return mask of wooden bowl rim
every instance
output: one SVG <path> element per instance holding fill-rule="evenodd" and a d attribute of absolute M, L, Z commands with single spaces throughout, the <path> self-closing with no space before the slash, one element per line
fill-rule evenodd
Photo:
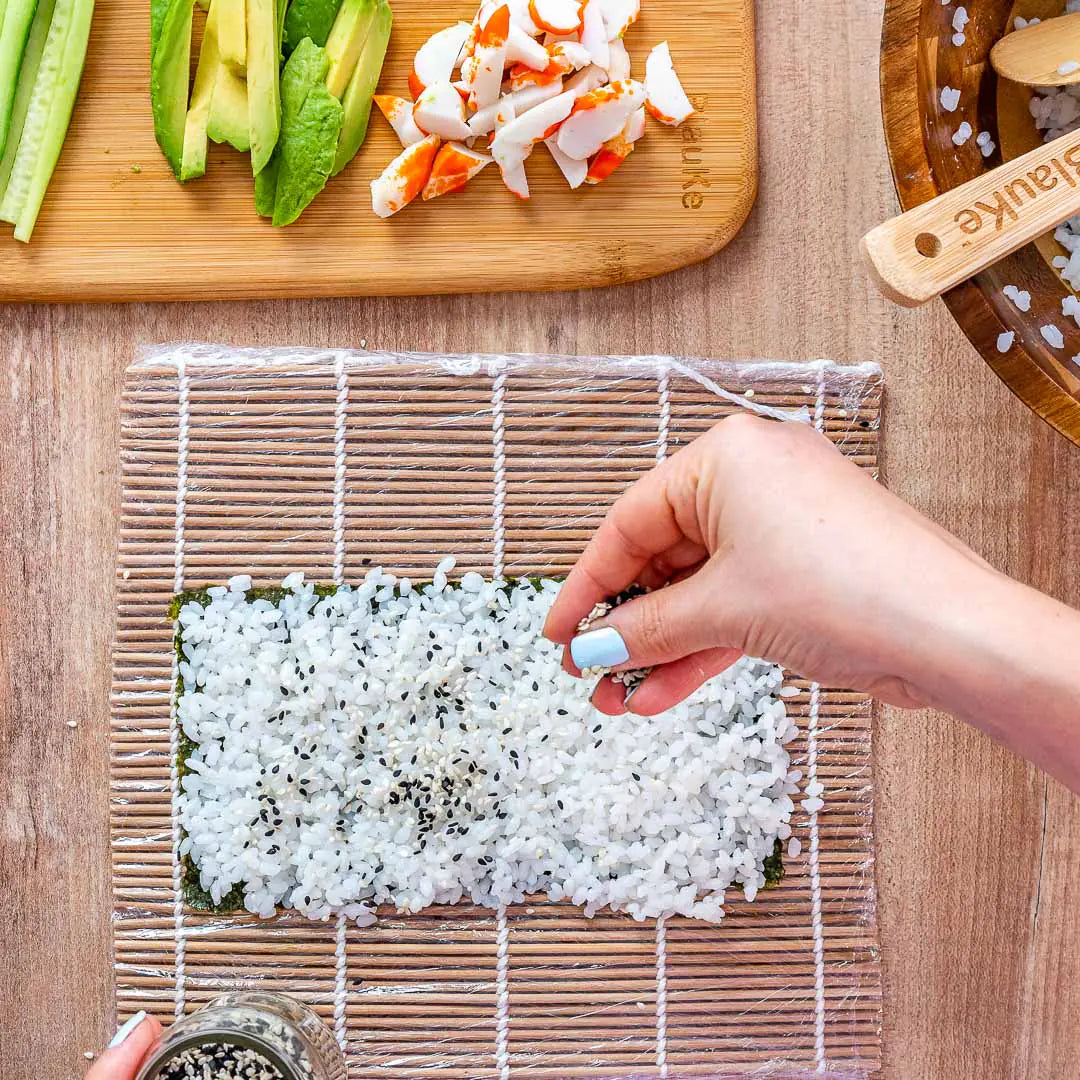
<path fill-rule="evenodd" d="M 924 136 L 918 78 L 919 27 L 925 0 L 886 0 L 881 45 L 880 91 L 885 137 L 895 187 L 902 209 L 906 211 L 938 195 Z M 994 372 L 1018 398 L 1046 422 L 1080 446 L 1080 401 L 1056 384 L 1019 340 L 1007 355 L 997 352 L 997 335 L 1011 328 L 1005 325 L 987 297 L 982 274 L 945 294 L 943 299 L 957 323 Z M 919 115 L 918 138 L 912 138 L 911 115 Z"/>

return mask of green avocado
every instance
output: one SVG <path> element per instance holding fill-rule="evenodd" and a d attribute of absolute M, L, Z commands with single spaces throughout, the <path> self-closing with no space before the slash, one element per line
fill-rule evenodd
<path fill-rule="evenodd" d="M 365 140 L 374 96 L 381 73 L 391 33 L 393 18 L 388 0 L 379 0 L 368 34 L 343 100 L 344 118 L 332 174 L 337 176 L 354 157 Z"/>
<path fill-rule="evenodd" d="M 316 45 L 325 46 L 343 0 L 291 0 L 284 24 L 284 46 L 287 53 L 293 51 L 305 37 L 311 39 Z"/>
<path fill-rule="evenodd" d="M 265 218 L 273 218 L 280 161 L 280 154 L 277 148 L 274 154 L 261 172 L 254 177 L 255 207 L 258 215 Z"/>
<path fill-rule="evenodd" d="M 282 105 L 282 129 L 277 153 L 278 169 L 272 221 L 275 226 L 285 226 L 295 221 L 325 185 L 331 174 L 343 121 L 343 107 L 324 85 L 330 64 L 325 50 L 305 37 L 296 48 L 285 65 L 281 83 Z"/>
<path fill-rule="evenodd" d="M 269 161 L 277 143 L 280 130 L 280 97 L 279 93 L 280 37 L 277 0 L 248 0 L 247 76 L 251 156 L 253 173 L 257 176 Z"/>
<path fill-rule="evenodd" d="M 216 10 L 217 38 L 220 55 L 223 63 L 238 75 L 243 76 L 246 71 L 246 0 L 213 0 L 212 10 Z"/>
<path fill-rule="evenodd" d="M 151 0 L 150 6 L 151 26 L 151 47 L 150 54 L 152 60 L 156 51 L 165 19 L 170 6 L 170 0 Z"/>
<path fill-rule="evenodd" d="M 229 145 L 242 152 L 250 151 L 250 130 L 246 81 L 222 63 L 217 68 L 207 124 L 207 136 L 216 143 Z"/>
<path fill-rule="evenodd" d="M 218 39 L 221 0 L 213 0 L 207 17 L 188 110 L 186 118 L 180 176 L 181 183 L 203 176 L 206 171 L 208 144 L 208 120 L 217 72 L 222 63 Z"/>
<path fill-rule="evenodd" d="M 343 98 L 356 67 L 364 45 L 375 19 L 378 0 L 343 0 L 327 40 L 326 49 L 330 64 L 326 87 L 339 101 Z"/>
<path fill-rule="evenodd" d="M 156 139 L 175 175 L 180 176 L 184 144 L 187 111 L 193 12 L 194 0 L 171 0 L 162 23 L 151 66 L 151 101 Z"/>

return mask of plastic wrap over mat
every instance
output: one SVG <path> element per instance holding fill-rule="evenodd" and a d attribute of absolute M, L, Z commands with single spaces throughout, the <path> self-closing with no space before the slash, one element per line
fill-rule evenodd
<path fill-rule="evenodd" d="M 714 362 L 659 358 L 390 355 L 341 351 L 256 351 L 185 345 L 154 350 L 128 370 L 123 399 L 122 499 L 111 732 L 115 971 L 118 1018 L 144 1008 L 165 1020 L 193 1010 L 227 989 L 255 987 L 285 991 L 311 1004 L 334 1029 L 347 1054 L 352 1080 L 593 1077 L 864 1076 L 877 1072 L 880 1055 L 880 980 L 872 859 L 871 704 L 864 696 L 795 681 L 787 704 L 801 731 L 791 750 L 796 767 L 824 786 L 824 809 L 810 816 L 798 806 L 793 824 L 802 852 L 785 856 L 786 879 L 748 905 L 734 890 L 720 925 L 674 919 L 645 923 L 603 912 L 589 921 L 575 908 L 538 901 L 496 912 L 459 905 L 405 917 L 386 911 L 375 925 L 203 914 L 184 907 L 173 807 L 178 739 L 171 694 L 175 673 L 168 608 L 172 595 L 248 572 L 256 585 L 273 585 L 295 569 L 320 582 L 353 582 L 373 564 L 420 579 L 448 552 L 466 569 L 493 575 L 565 575 L 616 495 L 656 462 L 740 407 L 816 426 L 868 471 L 876 470 L 881 374 L 875 366 Z"/>

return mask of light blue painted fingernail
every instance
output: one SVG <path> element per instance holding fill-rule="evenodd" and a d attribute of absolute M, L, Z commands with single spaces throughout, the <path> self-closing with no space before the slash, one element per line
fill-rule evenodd
<path fill-rule="evenodd" d="M 612 668 L 625 663 L 630 659 L 630 654 L 620 633 L 614 627 L 606 627 L 587 632 L 572 639 L 570 646 L 571 656 L 576 666 L 581 670 L 593 668 Z"/>
<path fill-rule="evenodd" d="M 117 1031 L 113 1038 L 108 1045 L 108 1049 L 118 1048 L 147 1017 L 146 1011 L 140 1011 L 123 1024 Z"/>

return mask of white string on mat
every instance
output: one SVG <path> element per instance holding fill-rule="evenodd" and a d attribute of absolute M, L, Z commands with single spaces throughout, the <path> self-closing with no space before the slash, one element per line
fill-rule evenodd
<path fill-rule="evenodd" d="M 508 375 L 504 368 L 495 373 L 492 396 L 492 430 L 494 481 L 492 522 L 494 555 L 493 560 L 494 577 L 498 579 L 504 577 L 505 563 L 505 514 L 507 489 L 506 470 L 505 415 L 505 398 Z"/>
<path fill-rule="evenodd" d="M 505 420 L 505 399 L 508 376 L 503 364 L 494 373 L 492 392 L 492 437 L 494 477 L 492 522 L 493 528 L 493 574 L 496 579 L 503 578 L 505 569 L 505 513 L 507 488 L 506 469 Z M 509 933 L 506 905 L 500 905 L 497 911 L 496 926 L 496 1015 L 495 1050 L 496 1064 L 500 1080 L 510 1080 L 509 1038 Z"/>
<path fill-rule="evenodd" d="M 656 921 L 656 1062 L 661 1080 L 666 1080 L 668 1074 L 667 1051 L 667 1022 L 668 998 L 666 918 L 662 917 Z M 665 460 L 669 452 L 671 417 L 671 401 L 669 368 L 666 361 L 660 360 L 658 371 L 658 419 L 657 460 L 658 464 Z"/>
<path fill-rule="evenodd" d="M 666 918 L 661 916 L 656 923 L 656 1029 L 657 1039 L 656 1062 L 661 1080 L 665 1080 L 668 1076 L 667 1043 L 668 988 Z"/>
<path fill-rule="evenodd" d="M 347 464 L 347 418 L 349 398 L 349 389 L 345 353 L 337 352 L 334 358 L 337 394 L 335 409 L 335 461 L 333 503 L 334 554 L 333 580 L 336 585 L 344 585 L 345 557 L 345 507 Z M 348 960 L 347 955 L 347 919 L 343 913 L 337 916 L 336 925 L 334 1003 L 334 1029 L 337 1040 L 344 1053 L 347 1043 Z"/>
<path fill-rule="evenodd" d="M 170 763 L 171 816 L 173 912 L 175 948 L 174 999 L 174 1016 L 178 1019 L 184 1015 L 186 990 L 183 877 L 180 851 L 181 833 L 179 814 L 180 779 L 179 772 L 179 737 L 178 700 L 176 691 L 179 661 L 173 649 L 170 703 L 169 747 Z M 173 585 L 174 594 L 182 593 L 184 586 L 184 562 L 186 503 L 190 438 L 190 384 L 184 358 L 181 354 L 177 359 L 178 424 L 176 495 L 175 500 L 174 578 Z"/>
<path fill-rule="evenodd" d="M 810 837 L 809 862 L 811 885 L 811 922 L 813 937 L 815 1000 L 815 1061 L 817 1074 L 824 1074 L 827 1070 L 825 1039 L 826 1002 L 824 956 L 824 931 L 822 913 L 822 894 L 820 874 L 820 836 L 818 812 L 814 811 L 809 818 Z M 819 724 L 821 701 L 821 686 L 815 683 L 811 685 L 807 745 L 807 785 L 816 792 Z M 817 391 L 814 413 L 814 426 L 822 434 L 825 430 L 826 381 L 827 361 L 820 361 L 817 367 Z"/>
<path fill-rule="evenodd" d="M 349 388 L 345 354 L 340 352 L 335 355 L 335 367 L 337 394 L 335 412 L 335 460 L 333 517 L 334 537 L 334 582 L 338 585 L 344 584 L 345 548 L 345 502 L 347 470 L 347 417 L 349 401 Z"/>

